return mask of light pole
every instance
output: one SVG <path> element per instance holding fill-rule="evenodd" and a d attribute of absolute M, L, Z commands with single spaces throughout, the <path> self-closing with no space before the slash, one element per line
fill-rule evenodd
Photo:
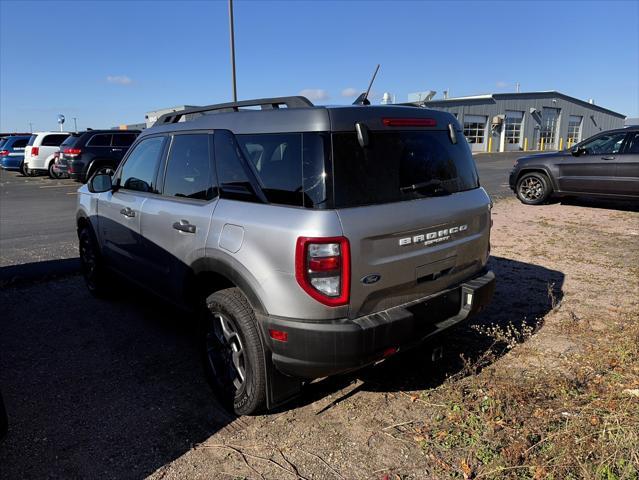
<path fill-rule="evenodd" d="M 33 132 L 32 123 L 33 122 L 29 122 L 30 132 L 31 133 Z"/>
<path fill-rule="evenodd" d="M 77 126 L 77 117 L 72 117 L 74 122 L 74 131 L 76 132 L 78 131 Z"/>
<path fill-rule="evenodd" d="M 236 74 L 235 59 L 234 31 L 233 1 L 234 0 L 229 0 L 228 4 L 229 10 L 229 17 L 230 39 L 231 60 L 232 76 L 233 101 L 237 102 Z"/>

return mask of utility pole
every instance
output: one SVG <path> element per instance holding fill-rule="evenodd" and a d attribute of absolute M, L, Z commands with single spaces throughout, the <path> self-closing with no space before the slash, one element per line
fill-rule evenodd
<path fill-rule="evenodd" d="M 518 82 L 516 82 L 516 93 L 520 93 L 520 83 Z"/>
<path fill-rule="evenodd" d="M 72 117 L 74 122 L 74 131 L 76 132 L 78 131 L 77 126 L 77 117 Z"/>
<path fill-rule="evenodd" d="M 233 101 L 237 102 L 236 74 L 235 57 L 234 27 L 233 4 L 233 0 L 228 0 L 229 14 L 230 41 L 231 58 L 232 78 Z"/>
<path fill-rule="evenodd" d="M 29 122 L 30 132 L 31 133 L 33 132 L 32 123 L 33 122 Z"/>

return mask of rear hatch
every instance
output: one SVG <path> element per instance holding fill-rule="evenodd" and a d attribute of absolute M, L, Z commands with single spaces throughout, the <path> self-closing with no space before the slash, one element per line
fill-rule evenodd
<path fill-rule="evenodd" d="M 334 204 L 342 223 L 344 235 L 349 239 L 351 251 L 351 269 L 350 318 L 379 311 L 430 295 L 463 282 L 484 267 L 488 257 L 490 221 L 490 198 L 479 186 L 477 171 L 469 147 L 454 117 L 435 111 L 430 119 L 427 109 L 399 108 L 383 110 L 400 118 L 366 119 L 360 123 L 359 139 L 356 131 L 334 132 L 332 136 Z"/>
<path fill-rule="evenodd" d="M 66 167 L 70 164 L 71 160 L 77 158 L 79 150 L 74 148 L 80 137 L 78 134 L 72 134 L 67 137 L 60 146 L 59 156 L 57 158 L 56 163 L 62 167 Z"/>

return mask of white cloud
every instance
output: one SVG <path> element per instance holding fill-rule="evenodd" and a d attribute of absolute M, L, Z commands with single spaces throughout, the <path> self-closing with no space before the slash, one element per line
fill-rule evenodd
<path fill-rule="evenodd" d="M 132 79 L 129 77 L 125 75 L 116 75 L 114 76 L 110 75 L 106 77 L 106 81 L 109 83 L 121 85 L 129 85 L 132 83 Z"/>
<path fill-rule="evenodd" d="M 353 97 L 357 96 L 360 92 L 356 88 L 350 87 L 345 89 L 341 92 L 342 97 Z"/>
<path fill-rule="evenodd" d="M 504 81 L 497 81 L 496 84 L 497 87 L 500 88 L 504 88 L 508 86 L 508 83 Z"/>
<path fill-rule="evenodd" d="M 299 92 L 299 95 L 303 96 L 307 98 L 312 101 L 320 101 L 329 99 L 330 97 L 327 91 L 323 89 L 304 89 Z"/>

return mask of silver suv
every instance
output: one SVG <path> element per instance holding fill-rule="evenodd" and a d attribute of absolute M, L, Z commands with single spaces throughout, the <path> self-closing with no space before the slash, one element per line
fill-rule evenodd
<path fill-rule="evenodd" d="M 82 268 L 90 292 L 102 296 L 111 284 L 109 274 L 115 271 L 167 300 L 202 313 L 202 342 L 207 376 L 219 398 L 238 414 L 248 414 L 281 404 L 299 393 L 304 382 L 369 365 L 414 345 L 470 317 L 490 301 L 494 287 L 494 274 L 487 270 L 492 201 L 479 183 L 475 164 L 457 121 L 450 114 L 412 106 L 372 106 L 316 107 L 303 97 L 284 97 L 201 107 L 165 115 L 137 138 L 113 176 L 97 175 L 79 190 L 77 221 Z"/>

